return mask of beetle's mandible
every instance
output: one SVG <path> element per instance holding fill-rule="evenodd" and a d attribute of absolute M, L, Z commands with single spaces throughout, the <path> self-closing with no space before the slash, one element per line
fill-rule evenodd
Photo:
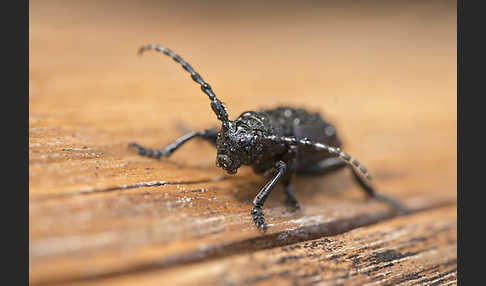
<path fill-rule="evenodd" d="M 287 197 L 286 202 L 296 209 L 300 209 L 291 181 L 293 174 L 326 174 L 347 167 L 352 171 L 353 177 L 368 196 L 385 201 L 398 210 L 407 212 L 406 208 L 396 201 L 376 192 L 370 183 L 371 177 L 365 167 L 354 158 L 341 150 L 341 143 L 333 125 L 326 121 L 317 113 L 311 113 L 303 109 L 287 107 L 281 107 L 257 112 L 249 111 L 243 113 L 233 121 L 229 119 L 225 106 L 216 96 L 211 86 L 186 62 L 171 50 L 159 45 L 146 45 L 139 49 L 139 55 L 148 50 L 154 50 L 164 53 L 182 66 L 201 87 L 202 91 L 209 97 L 211 107 L 222 125 L 220 129 L 210 129 L 190 132 L 179 138 L 161 150 L 146 148 L 136 143 L 130 143 L 129 146 L 135 147 L 140 155 L 157 158 L 168 157 L 185 143 L 194 138 L 202 138 L 215 145 L 217 152 L 216 165 L 224 169 L 230 174 L 235 174 L 240 166 L 245 165 L 251 166 L 255 172 L 270 177 L 269 181 L 254 198 L 251 212 L 254 223 L 259 228 L 265 230 L 267 226 L 262 208 L 266 199 L 276 184 L 281 181 Z"/>

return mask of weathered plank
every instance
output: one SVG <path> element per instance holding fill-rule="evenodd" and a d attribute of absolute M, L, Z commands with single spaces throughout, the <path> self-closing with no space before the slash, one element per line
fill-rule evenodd
<path fill-rule="evenodd" d="M 138 157 L 126 144 L 134 140 L 150 146 L 162 146 L 183 133 L 176 125 L 180 122 L 197 130 L 217 124 L 206 98 L 179 67 L 161 55 L 147 55 L 140 59 L 134 55 L 139 45 L 151 42 L 166 44 L 181 54 L 209 81 L 226 104 L 232 118 L 244 110 L 286 104 L 311 107 L 335 121 L 346 149 L 367 166 L 380 190 L 401 200 L 414 211 L 456 204 L 456 91 L 455 14 L 448 8 L 421 22 L 413 21 L 425 11 L 436 11 L 434 5 L 402 8 L 400 17 L 390 20 L 380 12 L 361 13 L 365 7 L 345 7 L 346 13 L 356 14 L 352 20 L 342 24 L 339 7 L 320 11 L 327 16 L 306 11 L 298 16 L 299 30 L 284 31 L 265 27 L 265 13 L 258 16 L 252 24 L 233 23 L 231 31 L 219 28 L 228 24 L 221 18 L 212 23 L 199 18 L 186 22 L 188 10 L 171 6 L 169 15 L 160 19 L 169 4 L 151 4 L 136 6 L 124 2 L 114 7 L 112 2 L 94 1 L 86 4 L 31 1 L 29 156 L 30 277 L 32 285 L 74 281 L 89 281 L 128 273 L 133 274 L 177 268 L 182 265 L 279 246 L 341 233 L 395 216 L 394 212 L 381 203 L 366 200 L 347 172 L 324 177 L 296 178 L 297 194 L 304 208 L 302 213 L 293 212 L 282 205 L 284 196 L 278 188 L 264 205 L 270 228 L 264 235 L 253 227 L 249 214 L 253 197 L 265 181 L 244 168 L 235 176 L 228 176 L 214 166 L 215 151 L 207 143 L 190 143 L 168 160 L 159 161 Z M 210 31 L 217 31 L 218 40 L 230 36 L 235 46 L 202 44 L 215 37 Z M 275 15 L 274 22 L 285 26 L 293 11 Z M 303 35 L 302 31 L 329 35 L 313 39 Z M 404 27 L 409 31 L 395 39 L 396 30 Z M 360 33 L 363 25 L 377 34 Z M 170 29 L 178 17 L 186 20 Z M 366 49 L 355 47 L 355 41 L 364 44 Z M 137 13 L 148 16 L 142 22 Z M 379 43 L 391 38 L 386 47 Z M 234 55 L 244 54 L 250 61 Z M 162 40 L 160 26 L 165 30 Z"/>
<path fill-rule="evenodd" d="M 342 234 L 293 244 L 281 247 L 190 265 L 167 270 L 133 275 L 122 275 L 118 277 L 95 281 L 85 285 L 161 285 L 193 285 L 196 280 L 198 285 L 359 285 L 457 285 L 457 279 L 457 234 L 456 207 L 445 207 L 436 210 L 394 219 L 375 225 L 361 228 Z"/>
<path fill-rule="evenodd" d="M 364 200 L 356 188 L 348 186 L 340 190 L 338 182 L 334 193 L 311 193 L 300 198 L 304 207 L 303 213 L 292 212 L 280 204 L 284 196 L 276 193 L 265 208 L 271 228 L 263 235 L 255 229 L 248 213 L 251 206 L 251 197 L 258 185 L 245 178 L 202 184 L 148 187 L 45 200 L 31 203 L 31 245 L 30 250 L 32 279 L 40 281 L 83 279 L 115 275 L 126 272 L 144 271 L 148 269 L 166 267 L 232 253 L 245 252 L 343 232 L 364 225 L 376 222 L 395 215 L 389 208 L 381 203 Z M 399 196 L 413 209 L 423 209 L 453 203 L 453 197 L 442 195 L 438 197 L 430 196 L 424 191 L 413 194 L 408 198 L 409 193 Z M 346 176 L 336 176 L 335 180 L 346 180 Z M 332 186 L 328 181 L 322 180 L 322 185 Z"/>

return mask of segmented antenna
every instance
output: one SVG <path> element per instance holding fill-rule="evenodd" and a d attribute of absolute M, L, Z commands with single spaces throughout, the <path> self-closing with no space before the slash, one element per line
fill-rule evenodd
<path fill-rule="evenodd" d="M 168 56 L 170 56 L 173 60 L 182 65 L 185 70 L 191 74 L 191 78 L 201 86 L 201 90 L 207 95 L 211 101 L 211 106 L 218 119 L 223 122 L 223 127 L 229 127 L 229 122 L 228 115 L 224 106 L 222 102 L 217 98 L 209 84 L 203 80 L 199 73 L 195 72 L 191 65 L 186 62 L 178 55 L 169 49 L 159 45 L 150 44 L 144 46 L 139 49 L 138 54 L 142 54 L 144 52 L 148 50 L 155 50 L 163 53 Z"/>
<path fill-rule="evenodd" d="M 359 163 L 356 159 L 349 155 L 341 151 L 340 148 L 330 146 L 326 144 L 309 140 L 305 138 L 303 139 L 299 139 L 295 137 L 290 137 L 271 135 L 269 136 L 264 136 L 265 139 L 276 143 L 286 143 L 294 145 L 299 145 L 306 146 L 312 148 L 316 150 L 325 151 L 334 156 L 344 161 L 349 165 L 356 167 L 368 180 L 371 180 L 371 176 L 363 165 Z"/>

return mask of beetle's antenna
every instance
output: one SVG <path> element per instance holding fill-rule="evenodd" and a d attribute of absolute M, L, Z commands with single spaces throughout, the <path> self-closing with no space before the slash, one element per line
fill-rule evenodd
<path fill-rule="evenodd" d="M 142 54 L 144 52 L 148 50 L 154 50 L 162 52 L 166 55 L 171 57 L 175 61 L 180 64 L 181 64 L 184 69 L 191 74 L 191 78 L 196 82 L 201 85 L 201 90 L 208 96 L 211 101 L 211 106 L 218 119 L 223 123 L 223 127 L 229 127 L 229 122 L 228 115 L 224 106 L 222 102 L 217 98 L 212 89 L 210 85 L 204 81 L 202 77 L 196 72 L 194 70 L 191 65 L 186 62 L 178 55 L 169 49 L 159 45 L 150 44 L 144 46 L 139 49 L 138 54 Z"/>
<path fill-rule="evenodd" d="M 368 180 L 371 180 L 371 176 L 363 165 L 359 163 L 356 159 L 346 153 L 342 152 L 339 147 L 333 147 L 329 145 L 322 143 L 309 140 L 305 138 L 301 139 L 294 137 L 290 137 L 270 135 L 271 136 L 264 136 L 265 140 L 271 141 L 275 143 L 285 143 L 293 145 L 297 145 L 306 146 L 313 149 L 326 152 L 344 161 L 349 165 L 356 167 Z"/>

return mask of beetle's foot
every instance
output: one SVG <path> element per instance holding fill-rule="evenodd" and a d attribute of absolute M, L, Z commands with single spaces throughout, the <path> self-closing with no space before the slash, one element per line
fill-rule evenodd
<path fill-rule="evenodd" d="M 146 148 L 134 142 L 130 142 L 127 146 L 136 148 L 137 153 L 142 156 L 155 158 L 158 159 L 162 156 L 166 156 L 166 154 L 164 154 L 164 151 L 153 149 Z"/>
<path fill-rule="evenodd" d="M 253 220 L 257 228 L 262 229 L 260 230 L 265 230 L 267 229 L 267 225 L 265 221 L 264 214 L 263 210 L 259 206 L 255 206 L 251 211 L 250 213 L 253 215 Z"/>
<path fill-rule="evenodd" d="M 412 211 L 398 201 L 390 197 L 378 193 L 374 193 L 373 197 L 374 199 L 382 201 L 388 204 L 395 209 L 398 213 L 403 215 L 412 213 L 410 212 Z"/>

